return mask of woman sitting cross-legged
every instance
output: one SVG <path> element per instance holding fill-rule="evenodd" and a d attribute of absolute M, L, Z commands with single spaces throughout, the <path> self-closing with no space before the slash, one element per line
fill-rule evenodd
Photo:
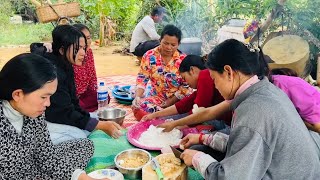
<path fill-rule="evenodd" d="M 172 25 L 166 25 L 161 34 L 161 38 L 160 45 L 153 49 L 146 52 L 143 57 L 140 66 L 140 70 L 137 77 L 137 87 L 132 108 L 135 116 L 139 121 L 143 115 L 157 111 L 163 108 L 169 107 L 181 99 L 186 95 L 190 93 L 190 90 L 185 83 L 181 77 L 178 70 L 181 63 L 186 55 L 179 52 L 178 47 L 180 43 L 182 34 L 181 30 L 176 27 Z M 143 97 L 146 86 L 149 81 L 151 81 L 151 92 L 149 97 Z"/>
<path fill-rule="evenodd" d="M 320 171 L 319 150 L 291 101 L 285 93 L 269 82 L 266 76 L 269 72 L 268 66 L 264 60 L 262 52 L 252 51 L 243 43 L 233 39 L 225 41 L 214 48 L 208 57 L 207 67 L 209 67 L 211 76 L 214 80 L 215 86 L 226 100 L 232 100 L 231 105 L 233 112 L 233 116 L 230 134 L 229 136 L 218 132 L 214 134 L 201 136 L 201 135 L 188 134 L 183 140 L 181 144 L 187 148 L 191 145 L 196 144 L 204 144 L 215 150 L 221 151 L 226 153 L 225 158 L 219 162 L 207 154 L 194 150 L 187 149 L 181 156 L 187 165 L 193 165 L 202 175 L 206 179 L 288 179 L 292 180 L 309 179 L 317 179 L 320 175 Z"/>
<path fill-rule="evenodd" d="M 97 98 L 97 79 L 95 66 L 93 53 L 91 47 L 91 43 L 92 43 L 90 31 L 88 27 L 83 24 L 74 24 L 73 26 L 83 33 L 87 41 L 86 53 L 83 61 L 77 64 L 73 64 L 74 78 L 76 90 L 76 94 L 79 99 L 79 104 L 81 108 L 87 111 L 92 112 L 98 109 Z M 52 51 L 52 43 L 32 43 L 30 46 L 30 52 L 38 54 L 43 55 L 48 52 L 51 53 Z"/>
<path fill-rule="evenodd" d="M 73 65 L 81 65 L 85 57 L 86 49 L 86 37 L 75 27 L 68 25 L 60 25 L 55 28 L 52 33 L 52 37 L 53 41 L 52 45 L 53 52 L 44 54 L 44 56 L 57 66 L 57 77 L 59 82 L 56 93 L 51 98 L 51 106 L 47 108 L 45 113 L 47 121 L 49 121 L 48 126 L 51 137 L 55 144 L 72 139 L 82 138 L 86 138 L 90 132 L 96 129 L 102 130 L 112 137 L 117 138 L 122 134 L 120 130 L 121 128 L 119 124 L 109 121 L 100 121 L 95 118 L 91 118 L 89 112 L 81 108 L 76 93 Z"/>
<path fill-rule="evenodd" d="M 86 166 L 93 154 L 93 145 L 91 141 L 87 139 L 81 139 L 67 142 L 57 145 L 53 145 L 48 131 L 44 113 L 46 108 L 50 106 L 50 97 L 56 92 L 58 81 L 55 66 L 48 60 L 40 56 L 33 54 L 21 54 L 8 61 L 0 72 L 0 150 L 0 179 L 67 179 L 78 180 L 90 179 L 83 170 Z"/>
<path fill-rule="evenodd" d="M 285 68 L 279 68 L 275 69 L 272 69 L 269 77 L 269 81 L 285 92 L 293 103 L 296 109 L 300 115 L 302 119 L 308 128 L 309 129 L 318 133 L 320 133 L 320 92 L 314 87 L 299 77 L 297 77 L 297 73 L 291 69 Z"/>

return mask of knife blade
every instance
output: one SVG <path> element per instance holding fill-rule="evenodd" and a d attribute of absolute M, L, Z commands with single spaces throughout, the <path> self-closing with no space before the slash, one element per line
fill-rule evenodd
<path fill-rule="evenodd" d="M 185 162 L 184 161 L 181 157 L 180 159 L 182 152 L 172 146 L 170 146 L 170 147 L 173 152 L 175 157 L 181 160 L 181 162 Z M 190 167 L 190 168 L 194 170 L 194 167 Z"/>
<path fill-rule="evenodd" d="M 151 160 L 151 165 L 152 169 L 156 171 L 158 178 L 158 180 L 163 180 L 164 178 L 164 176 L 162 172 L 161 171 L 160 166 L 157 160 L 155 158 Z"/>
<path fill-rule="evenodd" d="M 180 157 L 182 153 L 182 152 L 178 150 L 172 146 L 170 146 L 170 147 L 176 158 L 183 160 L 181 157 L 180 159 Z"/>

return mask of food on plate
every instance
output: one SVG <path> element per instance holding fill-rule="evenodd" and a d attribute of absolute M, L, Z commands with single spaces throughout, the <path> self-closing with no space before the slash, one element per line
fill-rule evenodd
<path fill-rule="evenodd" d="M 153 125 L 150 125 L 148 129 L 144 132 L 141 135 L 138 141 L 145 146 L 150 147 L 159 147 L 161 148 L 166 147 L 171 145 L 174 146 L 179 145 L 180 141 L 181 141 L 182 135 L 181 131 L 177 129 L 173 129 L 172 131 L 168 132 L 163 132 L 163 129 L 165 128 L 158 128 Z"/>
<path fill-rule="evenodd" d="M 165 153 L 167 154 L 162 154 L 155 157 L 159 163 L 161 171 L 162 172 L 164 176 L 164 180 L 178 180 L 176 179 L 182 180 L 186 180 L 187 178 L 187 166 L 179 159 L 174 156 L 174 154 L 170 153 Z M 147 164 L 147 165 L 143 167 L 142 172 L 142 180 L 157 180 L 158 178 L 156 173 L 152 168 L 150 163 Z"/>

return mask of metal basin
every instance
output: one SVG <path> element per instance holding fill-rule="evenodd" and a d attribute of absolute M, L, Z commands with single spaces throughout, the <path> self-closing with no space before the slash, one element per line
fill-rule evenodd
<path fill-rule="evenodd" d="M 116 156 L 114 159 L 115 164 L 119 171 L 123 174 L 126 179 L 141 179 L 142 177 L 142 169 L 152 158 L 151 154 L 148 152 L 144 150 L 140 149 L 129 149 L 124 151 L 123 151 L 116 155 Z M 141 165 L 141 166 L 133 168 L 125 167 L 121 166 L 121 160 L 122 162 L 127 158 L 142 158 L 146 160 L 146 163 Z"/>
<path fill-rule="evenodd" d="M 196 55 L 201 56 L 201 54 L 202 40 L 199 38 L 183 38 L 179 46 L 179 50 L 188 55 Z"/>
<path fill-rule="evenodd" d="M 106 108 L 98 112 L 98 116 L 100 120 L 109 121 L 113 121 L 119 124 L 120 125 L 122 125 L 125 117 L 126 115 L 126 111 L 119 108 Z"/>

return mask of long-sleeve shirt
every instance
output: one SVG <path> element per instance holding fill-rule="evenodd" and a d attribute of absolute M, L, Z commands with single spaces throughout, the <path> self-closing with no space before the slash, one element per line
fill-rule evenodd
<path fill-rule="evenodd" d="M 75 86 L 73 69 L 71 63 L 66 62 L 58 57 L 52 54 L 46 53 L 45 57 L 53 62 L 57 67 L 57 72 L 58 84 L 57 91 L 51 97 L 51 104 L 46 110 L 46 120 L 53 123 L 64 124 L 73 126 L 90 131 L 94 130 L 98 123 L 98 120 L 94 118 L 90 118 L 90 114 L 79 106 L 79 101 L 76 95 L 76 91 Z"/>
<path fill-rule="evenodd" d="M 224 101 L 224 99 L 214 85 L 214 82 L 210 76 L 210 73 L 208 69 L 200 71 L 198 78 L 197 86 L 197 90 L 192 93 L 191 95 L 187 96 L 176 103 L 175 104 L 177 110 L 179 114 L 190 113 L 191 115 L 192 111 L 193 105 L 196 104 L 200 107 L 210 107 L 220 103 L 220 102 Z M 216 119 L 223 120 L 229 125 L 231 124 L 231 120 L 232 116 L 231 112 L 227 112 L 229 113 L 226 113 L 222 116 Z"/>
<path fill-rule="evenodd" d="M 84 169 L 93 154 L 93 145 L 91 141 L 87 139 L 82 139 L 59 144 L 60 145 L 53 145 L 50 139 L 46 124 L 44 115 L 34 119 L 24 116 L 12 108 L 8 101 L 4 101 L 0 100 L 0 146 L 1 150 L 0 155 L 0 179 L 62 179 L 76 179 L 83 171 L 80 169 Z"/>
<path fill-rule="evenodd" d="M 160 35 L 157 33 L 153 19 L 149 16 L 150 15 L 146 16 L 138 23 L 133 31 L 130 44 L 130 52 L 134 52 L 136 47 L 139 45 L 137 44 L 150 40 L 158 40 L 160 39 Z"/>
<path fill-rule="evenodd" d="M 234 112 L 232 123 L 232 127 L 226 148 L 226 157 L 220 162 L 218 162 L 210 156 L 205 154 L 195 154 L 193 162 L 198 171 L 207 179 L 250 179 L 254 180 L 259 179 L 288 179 L 292 180 L 299 179 L 317 179 L 320 175 L 320 163 L 316 145 L 311 137 L 309 132 L 301 119 L 294 106 L 287 95 L 273 85 L 266 78 L 252 85 L 236 96 L 231 105 Z"/>
<path fill-rule="evenodd" d="M 167 100 L 175 95 L 179 99 L 181 99 L 190 93 L 191 91 L 186 83 L 180 75 L 179 71 L 179 67 L 182 61 L 186 55 L 178 52 L 178 51 L 174 52 L 172 59 L 165 65 L 160 54 L 160 48 L 159 46 L 155 48 L 146 52 L 143 57 L 140 66 L 140 70 L 138 74 L 136 82 L 137 84 L 137 88 L 145 89 L 148 82 L 151 81 L 151 90 L 150 95 L 159 97 L 163 101 Z"/>
<path fill-rule="evenodd" d="M 303 120 L 311 124 L 315 124 L 320 123 L 320 92 L 315 88 L 302 79 L 298 77 L 287 76 L 281 75 L 274 75 L 272 76 L 273 82 L 273 84 L 278 87 L 287 94 L 290 99 Z"/>
<path fill-rule="evenodd" d="M 98 106 L 97 101 L 97 79 L 95 67 L 93 54 L 92 49 L 88 49 L 85 56 L 82 66 L 77 65 L 73 64 L 74 75 L 76 90 L 77 97 L 79 98 L 79 103 L 82 108 L 87 111 L 92 112 L 96 110 L 97 110 Z"/>

